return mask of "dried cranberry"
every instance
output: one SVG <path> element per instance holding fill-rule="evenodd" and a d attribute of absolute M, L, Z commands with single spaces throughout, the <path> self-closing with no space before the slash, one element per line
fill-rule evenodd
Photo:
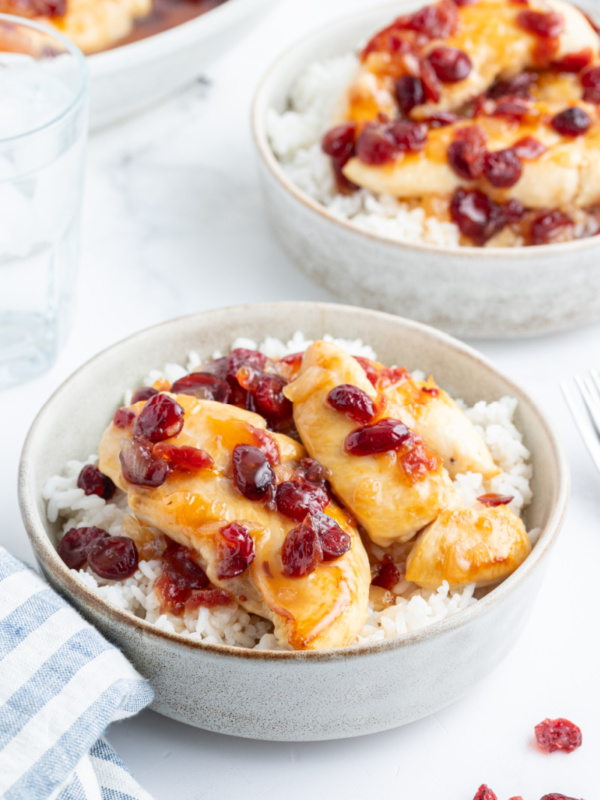
<path fill-rule="evenodd" d="M 354 356 L 355 360 L 359 363 L 365 372 L 366 376 L 373 385 L 376 386 L 378 379 L 378 373 L 370 360 L 366 358 L 358 356 Z"/>
<path fill-rule="evenodd" d="M 277 486 L 276 497 L 277 508 L 279 512 L 298 522 L 302 521 L 308 513 L 312 514 L 320 511 L 326 507 L 329 501 L 328 493 L 319 485 L 305 480 L 294 479 L 293 481 L 285 481 Z"/>
<path fill-rule="evenodd" d="M 133 426 L 133 435 L 145 438 L 152 442 L 156 442 L 176 436 L 183 429 L 184 419 L 184 410 L 177 402 L 167 395 L 159 394 L 150 398 L 142 409 Z"/>
<path fill-rule="evenodd" d="M 86 465 L 81 471 L 78 477 L 77 484 L 78 488 L 83 489 L 86 496 L 93 495 L 97 495 L 105 500 L 109 500 L 114 494 L 116 490 L 116 486 L 110 477 L 101 472 L 96 466 L 90 465 Z"/>
<path fill-rule="evenodd" d="M 275 473 L 266 455 L 259 449 L 251 445 L 239 445 L 233 449 L 233 475 L 235 484 L 239 491 L 248 499 L 256 501 L 266 498 L 275 487 Z"/>
<path fill-rule="evenodd" d="M 131 404 L 134 404 L 138 402 L 145 401 L 158 394 L 158 390 L 152 387 L 141 387 L 135 391 L 133 395 L 131 400 Z"/>
<path fill-rule="evenodd" d="M 502 209 L 508 223 L 514 223 L 520 221 L 525 214 L 525 208 L 521 202 L 513 198 L 502 205 Z"/>
<path fill-rule="evenodd" d="M 359 135 L 356 148 L 357 157 L 365 164 L 377 166 L 393 161 L 396 155 L 397 150 L 395 142 L 388 130 L 384 125 L 368 124 Z"/>
<path fill-rule="evenodd" d="M 486 785 L 484 784 L 479 787 L 473 799 L 474 800 L 497 800 L 497 795 Z"/>
<path fill-rule="evenodd" d="M 591 48 L 586 48 L 578 52 L 566 54 L 559 60 L 554 62 L 553 66 L 560 71 L 574 73 L 581 72 L 585 67 L 589 65 L 592 60 L 593 54 Z"/>
<path fill-rule="evenodd" d="M 441 463 L 439 456 L 426 448 L 422 441 L 415 437 L 413 446 L 400 457 L 400 467 L 409 478 L 414 481 L 425 478 L 429 473 L 438 469 Z"/>
<path fill-rule="evenodd" d="M 439 80 L 430 62 L 426 59 L 420 59 L 419 64 L 419 73 L 426 99 L 437 104 L 440 98 L 441 88 Z"/>
<path fill-rule="evenodd" d="M 190 395 L 200 399 L 204 399 L 224 403 L 228 403 L 231 395 L 231 389 L 228 383 L 224 380 L 214 375 L 204 372 L 194 372 L 174 382 L 171 387 L 170 391 L 174 394 L 181 394 Z"/>
<path fill-rule="evenodd" d="M 224 380 L 227 378 L 227 357 L 220 357 L 203 364 L 198 371 L 205 374 L 210 374 L 215 376 Z"/>
<path fill-rule="evenodd" d="M 459 117 L 452 112 L 438 112 L 431 115 L 422 120 L 431 127 L 436 128 L 445 127 L 458 121 Z"/>
<path fill-rule="evenodd" d="M 504 96 L 511 96 L 517 95 L 527 97 L 532 84 L 535 82 L 537 75 L 531 72 L 523 72 L 509 80 L 503 81 L 499 81 L 493 85 L 487 92 L 487 97 L 493 99 L 497 99 Z"/>
<path fill-rule="evenodd" d="M 419 78 L 411 75 L 403 75 L 397 79 L 395 86 L 395 94 L 398 105 L 403 114 L 407 116 L 413 108 L 422 104 L 425 102 L 425 94 L 423 84 Z"/>
<path fill-rule="evenodd" d="M 254 543 L 248 529 L 242 525 L 234 522 L 222 528 L 220 534 L 223 540 L 221 550 L 218 574 L 219 579 L 233 578 L 243 573 L 250 565 L 254 561 L 255 555 Z"/>
<path fill-rule="evenodd" d="M 236 348 L 228 354 L 226 364 L 226 373 L 228 378 L 234 378 L 241 367 L 250 367 L 260 372 L 264 369 L 267 360 L 266 356 L 258 351 L 241 348 Z"/>
<path fill-rule="evenodd" d="M 195 552 L 191 549 L 170 540 L 167 548 L 162 556 L 164 568 L 172 582 L 182 589 L 203 589 L 209 585 L 209 580 L 204 570 L 198 565 L 194 559 Z"/>
<path fill-rule="evenodd" d="M 375 405 L 372 399 L 363 390 L 356 386 L 351 384 L 341 384 L 330 391 L 326 399 L 327 404 L 332 408 L 343 413 L 347 416 L 356 421 L 366 423 L 373 419 L 376 413 Z"/>
<path fill-rule="evenodd" d="M 560 40 L 557 36 L 553 38 L 538 38 L 534 48 L 533 55 L 534 62 L 540 66 L 549 67 L 556 55 L 560 45 Z"/>
<path fill-rule="evenodd" d="M 535 160 L 545 152 L 547 151 L 547 147 L 538 140 L 531 136 L 527 136 L 522 138 L 513 144 L 511 149 L 515 152 L 519 159 L 524 160 Z"/>
<path fill-rule="evenodd" d="M 324 136 L 321 143 L 322 149 L 325 153 L 338 161 L 345 163 L 353 154 L 355 146 L 356 130 L 356 123 L 352 122 L 346 122 L 336 126 L 327 132 Z"/>
<path fill-rule="evenodd" d="M 531 10 L 523 10 L 517 16 L 517 23 L 525 30 L 543 38 L 556 38 L 564 29 L 565 23 L 562 15 L 555 12 L 543 12 Z"/>
<path fill-rule="evenodd" d="M 64 16 L 67 12 L 67 0 L 34 0 L 32 4 L 33 7 L 40 16 L 55 17 Z"/>
<path fill-rule="evenodd" d="M 508 495 L 503 495 L 495 493 L 487 493 L 476 498 L 479 502 L 487 506 L 492 507 L 509 504 L 515 497 Z"/>
<path fill-rule="evenodd" d="M 501 116 L 516 121 L 518 121 L 529 113 L 530 109 L 530 103 L 528 98 L 518 95 L 507 95 L 498 101 L 492 113 L 492 116 Z"/>
<path fill-rule="evenodd" d="M 340 194 L 345 195 L 349 195 L 358 190 L 360 187 L 348 179 L 343 172 L 343 164 L 336 160 L 332 160 L 331 164 L 337 189 Z"/>
<path fill-rule="evenodd" d="M 470 238 L 478 245 L 482 245 L 503 228 L 507 221 L 503 209 L 490 198 L 478 190 L 470 190 L 458 189 L 453 196 L 450 208 L 452 219 L 457 225 L 462 234 Z"/>
<path fill-rule="evenodd" d="M 88 563 L 91 570 L 101 577 L 110 580 L 123 580 L 134 574 L 138 566 L 138 554 L 136 544 L 131 538 L 123 536 L 98 537 L 88 550 Z"/>
<path fill-rule="evenodd" d="M 293 408 L 291 402 L 283 395 L 283 390 L 287 383 L 284 379 L 279 376 L 265 373 L 258 377 L 255 385 L 251 392 L 253 395 L 259 412 L 271 422 L 284 420 L 291 417 Z"/>
<path fill-rule="evenodd" d="M 522 173 L 522 166 L 521 162 L 513 150 L 509 148 L 508 149 L 486 153 L 484 160 L 484 174 L 489 183 L 496 187 L 506 188 L 512 186 L 517 183 Z"/>
<path fill-rule="evenodd" d="M 342 556 L 351 549 L 351 538 L 331 516 L 321 512 L 312 513 L 306 522 L 310 523 L 317 533 L 321 545 L 324 561 L 334 560 Z"/>
<path fill-rule="evenodd" d="M 483 173 L 484 165 L 486 136 L 478 126 L 471 127 L 459 129 L 456 133 L 456 139 L 448 146 L 448 158 L 450 166 L 459 177 L 468 180 L 476 179 Z"/>
<path fill-rule="evenodd" d="M 231 605 L 234 601 L 231 595 L 224 590 L 216 588 L 206 589 L 193 592 L 185 602 L 185 610 L 190 612 L 200 607 L 204 607 L 213 608 L 219 606 Z"/>
<path fill-rule="evenodd" d="M 472 67 L 472 63 L 469 57 L 466 53 L 459 49 L 451 47 L 440 46 L 435 48 L 429 53 L 427 57 L 437 76 L 443 83 L 454 83 L 465 79 L 471 71 Z"/>
<path fill-rule="evenodd" d="M 87 561 L 87 553 L 90 547 L 97 539 L 110 536 L 105 530 L 95 527 L 82 527 L 80 528 L 71 528 L 62 538 L 57 548 L 58 554 L 65 564 L 71 569 L 81 569 Z"/>
<path fill-rule="evenodd" d="M 345 440 L 345 449 L 350 454 L 358 456 L 365 456 L 397 449 L 410 437 L 410 431 L 401 421 L 394 419 L 383 419 L 375 423 L 359 428 L 348 435 Z"/>
<path fill-rule="evenodd" d="M 534 218 L 531 224 L 530 232 L 532 243 L 536 245 L 549 244 L 553 243 L 558 238 L 562 238 L 565 233 L 569 228 L 573 228 L 574 224 L 570 217 L 558 210 L 553 210 L 541 214 Z"/>
<path fill-rule="evenodd" d="M 416 31 L 432 39 L 445 39 L 453 33 L 457 26 L 458 14 L 456 5 L 450 0 L 442 0 L 434 5 L 428 5 L 410 15 L 402 19 L 404 28 Z"/>
<path fill-rule="evenodd" d="M 326 485 L 328 474 L 326 469 L 321 464 L 314 460 L 309 458 L 303 458 L 300 462 L 300 467 L 296 470 L 295 475 L 306 481 L 319 485 Z"/>
<path fill-rule="evenodd" d="M 562 750 L 569 753 L 582 745 L 582 734 L 580 728 L 568 720 L 563 718 L 557 719 L 547 719 L 535 726 L 535 734 L 536 740 L 539 746 L 548 752 L 552 752 L 556 750 Z"/>
<path fill-rule="evenodd" d="M 201 449 L 188 446 L 179 446 L 171 445 L 163 442 L 156 444 L 153 448 L 153 453 L 166 461 L 172 466 L 185 471 L 192 471 L 209 468 L 215 465 L 211 456 L 205 451 Z"/>
<path fill-rule="evenodd" d="M 274 466 L 280 463 L 280 453 L 278 445 L 273 436 L 267 431 L 252 427 L 252 434 L 256 447 L 263 452 L 272 466 Z"/>
<path fill-rule="evenodd" d="M 385 367 L 379 372 L 376 384 L 379 388 L 384 389 L 404 381 L 411 377 L 409 372 L 403 367 Z"/>
<path fill-rule="evenodd" d="M 310 522 L 310 517 L 307 517 L 301 524 L 288 532 L 283 543 L 281 554 L 283 569 L 283 574 L 289 577 L 302 577 L 313 572 L 318 564 L 323 560 L 323 551 L 319 535 L 315 528 Z"/>
<path fill-rule="evenodd" d="M 427 137 L 427 127 L 425 124 L 405 121 L 392 122 L 388 127 L 388 131 L 395 143 L 397 150 L 403 152 L 409 151 L 414 152 L 420 151 L 424 147 Z"/>
<path fill-rule="evenodd" d="M 126 481 L 135 485 L 158 487 L 164 483 L 169 473 L 170 469 L 164 460 L 153 453 L 149 441 L 140 439 L 128 439 L 123 442 L 119 456 L 123 475 Z"/>
<path fill-rule="evenodd" d="M 576 798 L 568 797 L 560 793 L 551 793 L 543 796 L 540 800 L 577 800 Z"/>
<path fill-rule="evenodd" d="M 427 387 L 423 386 L 425 387 L 421 387 L 421 391 L 433 397 L 438 397 L 439 393 L 439 389 L 436 387 Z"/>
<path fill-rule="evenodd" d="M 398 582 L 400 578 L 400 572 L 388 555 L 385 555 L 376 577 L 372 580 L 372 584 L 390 591 Z"/>
<path fill-rule="evenodd" d="M 116 410 L 113 417 L 113 422 L 116 427 L 123 429 L 128 427 L 132 424 L 136 417 L 135 411 L 125 407 L 121 407 Z"/>
<path fill-rule="evenodd" d="M 551 122 L 552 126 L 560 135 L 574 137 L 585 134 L 591 125 L 591 119 L 585 110 L 577 106 L 572 106 L 554 116 Z"/>
<path fill-rule="evenodd" d="M 586 102 L 595 103 L 600 103 L 600 67 L 592 67 L 584 72 L 580 77 L 581 82 L 584 89 L 583 98 Z"/>

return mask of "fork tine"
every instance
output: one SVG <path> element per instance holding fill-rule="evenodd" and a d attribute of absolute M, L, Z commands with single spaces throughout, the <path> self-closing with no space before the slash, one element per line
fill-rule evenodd
<path fill-rule="evenodd" d="M 600 436 L 600 399 L 591 378 L 582 378 L 576 375 L 575 380 L 585 404 L 598 436 Z"/>
<path fill-rule="evenodd" d="M 591 371 L 590 369 L 590 374 L 595 385 L 598 393 L 600 396 L 600 375 L 596 369 L 592 369 Z"/>
<path fill-rule="evenodd" d="M 589 419 L 582 411 L 580 406 L 574 399 L 568 386 L 564 382 L 560 384 L 563 395 L 582 439 L 591 457 L 600 472 L 600 443 L 592 426 Z"/>

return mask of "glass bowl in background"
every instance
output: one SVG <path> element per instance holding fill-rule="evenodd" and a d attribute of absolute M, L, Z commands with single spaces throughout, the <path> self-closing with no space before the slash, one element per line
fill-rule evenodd
<path fill-rule="evenodd" d="M 68 334 L 72 322 L 78 257 L 81 200 L 87 120 L 88 73 L 84 57 L 74 44 L 50 29 L 26 19 L 0 14 L 0 388 L 27 380 L 48 369 L 53 363 Z"/>

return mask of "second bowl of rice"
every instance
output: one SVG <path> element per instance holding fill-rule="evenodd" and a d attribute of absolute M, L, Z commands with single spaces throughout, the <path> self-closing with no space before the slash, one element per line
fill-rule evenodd
<path fill-rule="evenodd" d="M 400 16 L 423 6 L 422 1 L 376 7 L 326 25 L 289 49 L 275 61 L 258 88 L 253 104 L 253 129 L 267 216 L 279 242 L 300 269 L 343 301 L 400 314 L 433 325 L 461 337 L 508 338 L 537 335 L 588 324 L 600 319 L 600 274 L 596 268 L 600 242 L 597 236 L 534 247 L 460 247 L 457 226 L 428 216 L 422 207 L 362 189 L 348 196 L 338 194 L 329 160 L 321 150 L 321 139 L 333 123 L 336 107 L 358 67 L 357 53 L 373 33 Z"/>
<path fill-rule="evenodd" d="M 163 714 L 210 730 L 255 738 L 290 740 L 310 740 L 357 735 L 404 724 L 439 709 L 456 698 L 492 669 L 520 632 L 543 575 L 547 554 L 560 526 L 568 492 L 568 475 L 562 454 L 551 427 L 529 398 L 470 348 L 424 326 L 378 312 L 327 304 L 277 303 L 211 311 L 156 326 L 115 345 L 88 362 L 61 387 L 41 411 L 28 436 L 21 463 L 20 500 L 27 529 L 46 578 L 119 647 L 150 680 L 156 694 L 153 708 Z M 473 585 L 454 591 L 443 585 L 434 592 L 400 585 L 395 603 L 384 610 L 373 608 L 355 643 L 335 650 L 296 651 L 279 647 L 269 622 L 238 607 L 198 608 L 182 615 L 164 613 L 154 595 L 161 564 L 150 557 L 140 558 L 137 571 L 125 581 L 101 580 L 89 568 L 69 570 L 55 550 L 67 528 L 96 525 L 114 536 L 122 534 L 127 502 L 124 495 L 108 501 L 77 488 L 77 476 L 86 464 L 95 462 L 99 439 L 116 408 L 129 401 L 128 389 L 159 380 L 174 381 L 214 354 L 226 354 L 233 346 L 256 348 L 274 359 L 305 348 L 312 339 L 332 339 L 350 353 L 430 374 L 457 399 L 486 441 L 503 474 L 488 484 L 473 472 L 457 476 L 456 485 L 467 500 L 487 490 L 513 496 L 512 509 L 522 516 L 534 547 L 522 565 L 492 591 L 473 593 Z"/>

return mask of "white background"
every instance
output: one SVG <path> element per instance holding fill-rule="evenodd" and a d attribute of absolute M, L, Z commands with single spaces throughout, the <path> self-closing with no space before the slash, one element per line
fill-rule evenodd
<path fill-rule="evenodd" d="M 600 326 L 524 341 L 472 342 L 544 404 L 561 432 L 572 468 L 572 496 L 564 528 L 555 549 L 547 578 L 522 638 L 493 674 L 463 699 L 436 715 L 404 728 L 352 740 L 298 744 L 254 742 L 203 732 L 148 712 L 110 728 L 109 738 L 142 784 L 159 800 L 201 800 L 282 796 L 289 800 L 320 798 L 415 800 L 471 800 L 478 786 L 486 781 L 502 800 L 521 794 L 524 800 L 537 800 L 550 791 L 588 800 L 600 799 L 600 656 L 597 591 L 600 562 L 600 480 L 574 428 L 558 389 L 559 382 L 600 364 Z M 235 51 L 227 54 L 198 82 L 158 108 L 93 135 L 89 144 L 78 305 L 73 333 L 56 366 L 42 378 L 0 394 L 0 486 L 3 514 L 0 542 L 30 563 L 34 559 L 18 513 L 16 486 L 19 453 L 29 425 L 47 396 L 78 366 L 102 348 L 143 327 L 177 316 L 221 305 L 267 300 L 335 300 L 298 273 L 272 238 L 263 215 L 249 124 L 250 99 L 261 73 L 286 45 L 327 19 L 368 4 L 368 0 L 280 0 L 275 9 Z M 570 755 L 540 753 L 533 744 L 533 726 L 546 717 L 567 716 L 583 727 L 584 746 Z"/>

